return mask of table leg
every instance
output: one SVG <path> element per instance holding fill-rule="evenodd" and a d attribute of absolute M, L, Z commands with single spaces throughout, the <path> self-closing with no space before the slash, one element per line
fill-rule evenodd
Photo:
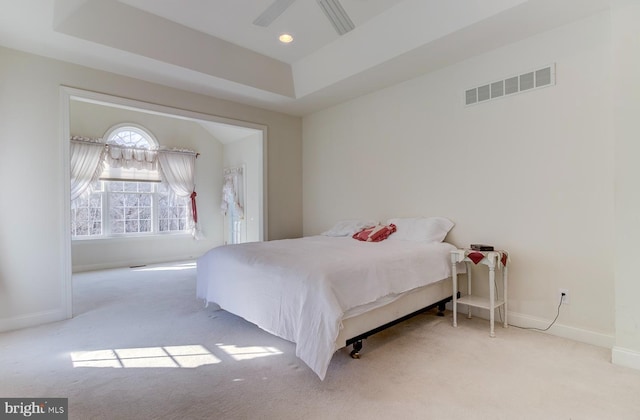
<path fill-rule="evenodd" d="M 457 327 L 457 293 L 458 289 L 457 284 L 457 269 L 456 262 L 454 258 L 452 258 L 452 274 L 453 294 L 452 299 L 453 319 L 453 327 Z"/>
<path fill-rule="evenodd" d="M 495 338 L 494 324 L 494 320 L 495 316 L 494 312 L 495 294 L 495 265 L 491 264 L 489 267 L 489 271 L 490 305 L 489 312 L 490 310 L 490 336 Z"/>
<path fill-rule="evenodd" d="M 508 327 L 507 315 L 508 311 L 508 302 L 507 298 L 508 292 L 507 294 L 508 286 L 508 269 L 506 265 L 504 265 L 503 268 L 503 288 L 504 310 L 504 322 L 503 327 L 506 328 Z"/>
<path fill-rule="evenodd" d="M 465 264 L 467 275 L 467 295 L 472 295 L 472 278 L 471 265 L 469 262 L 465 262 Z M 467 318 L 470 319 L 472 318 L 471 307 L 470 305 L 467 305 Z"/>

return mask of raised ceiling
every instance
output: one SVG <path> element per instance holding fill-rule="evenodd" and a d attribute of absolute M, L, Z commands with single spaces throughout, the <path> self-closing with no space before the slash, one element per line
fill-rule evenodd
<path fill-rule="evenodd" d="M 315 0 L 295 0 L 266 27 L 254 25 L 254 21 L 275 0 L 0 0 L 0 45 L 195 92 L 295 115 L 304 115 L 349 99 L 408 79 L 606 9 L 611 0 L 339 0 L 356 28 L 339 36 Z M 277 36 L 285 31 L 294 35 L 294 43 L 286 45 L 277 42 Z"/>

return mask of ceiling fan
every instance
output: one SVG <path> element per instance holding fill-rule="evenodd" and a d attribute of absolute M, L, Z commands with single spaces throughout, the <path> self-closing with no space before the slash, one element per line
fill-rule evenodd
<path fill-rule="evenodd" d="M 340 36 L 354 29 L 355 26 L 338 0 L 315 0 Z M 267 27 L 289 7 L 296 0 L 275 0 L 263 13 L 254 20 L 253 24 L 260 26 Z"/>

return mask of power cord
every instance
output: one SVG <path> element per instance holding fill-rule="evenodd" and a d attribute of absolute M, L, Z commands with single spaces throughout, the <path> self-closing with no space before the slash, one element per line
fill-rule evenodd
<path fill-rule="evenodd" d="M 562 292 L 559 304 L 557 308 L 557 313 L 553 321 L 547 327 L 543 329 L 534 327 L 522 327 L 510 324 L 508 324 L 516 328 L 527 330 L 547 331 L 554 325 L 558 318 L 560 313 L 560 307 L 562 306 L 563 300 L 566 294 L 566 293 Z M 501 323 L 502 321 L 502 308 L 503 307 L 499 308 L 499 312 Z M 497 285 L 496 287 L 496 293 L 497 291 Z"/>
<path fill-rule="evenodd" d="M 547 328 L 524 327 L 520 327 L 516 325 L 508 324 L 514 327 L 519 328 L 523 330 L 548 331 L 556 322 L 557 321 L 559 316 L 560 316 L 560 308 L 562 305 L 562 301 L 567 293 L 562 292 L 560 296 L 560 302 L 558 305 L 558 313 L 557 311 L 556 316 L 547 327 Z M 502 321 L 502 309 L 501 307 L 499 311 L 500 315 L 500 321 Z"/>

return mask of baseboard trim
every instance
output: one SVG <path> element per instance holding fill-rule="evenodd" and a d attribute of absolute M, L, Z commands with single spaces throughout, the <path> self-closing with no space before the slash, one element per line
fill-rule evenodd
<path fill-rule="evenodd" d="M 553 326 L 546 331 L 538 331 L 556 336 L 605 348 L 612 348 L 615 342 L 615 336 L 612 334 L 607 334 L 560 324 L 556 322 Z M 546 329 L 553 320 L 542 319 L 519 313 L 508 311 L 508 324 L 514 326 L 524 328 Z M 489 311 L 476 308 L 472 308 L 472 316 L 488 320 L 489 318 Z M 458 309 L 458 317 L 466 317 L 467 311 L 466 306 L 460 305 L 462 309 Z M 496 327 L 501 326 L 497 309 L 496 311 Z M 496 333 L 499 333 L 499 329 L 496 329 Z"/>
<path fill-rule="evenodd" d="M 640 352 L 633 350 L 620 347 L 614 346 L 612 350 L 612 363 L 620 366 L 627 367 L 635 369 L 640 370 Z"/>
<path fill-rule="evenodd" d="M 120 268 L 142 265 L 147 265 L 169 263 L 180 261 L 194 260 L 193 256 L 187 255 L 189 256 L 173 256 L 169 259 L 165 259 L 141 262 L 140 260 L 118 261 L 111 261 L 106 263 L 102 263 L 82 265 L 75 265 L 71 268 L 73 273 L 77 273 L 100 270 Z"/>
<path fill-rule="evenodd" d="M 607 334 L 561 324 L 556 322 L 546 333 L 557 336 L 605 348 L 612 348 L 615 342 L 615 336 L 612 334 Z M 545 320 L 522 314 L 509 312 L 509 324 L 520 327 L 544 329 L 548 327 L 552 320 Z"/>
<path fill-rule="evenodd" d="M 41 312 L 3 319 L 0 319 L 0 332 L 4 332 L 16 330 L 24 328 L 31 327 L 67 319 L 66 312 L 64 308 L 54 310 Z"/>

